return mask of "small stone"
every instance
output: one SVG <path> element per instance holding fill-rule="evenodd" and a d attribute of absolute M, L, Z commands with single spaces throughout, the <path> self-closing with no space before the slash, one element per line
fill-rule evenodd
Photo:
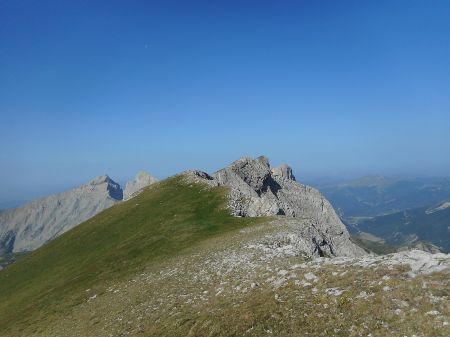
<path fill-rule="evenodd" d="M 440 315 L 440 312 L 436 310 L 434 310 L 426 312 L 426 315 L 435 316 Z"/>

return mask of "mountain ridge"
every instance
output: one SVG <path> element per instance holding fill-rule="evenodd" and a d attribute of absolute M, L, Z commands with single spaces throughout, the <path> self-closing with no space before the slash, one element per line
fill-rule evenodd
<path fill-rule="evenodd" d="M 46 337 L 111 336 L 260 336 L 270 334 L 278 336 L 336 336 L 401 335 L 447 336 L 450 307 L 447 299 L 450 255 L 413 251 L 381 256 L 370 255 L 325 258 L 313 251 L 302 255 L 302 241 L 296 247 L 295 236 L 315 235 L 309 218 L 275 215 L 263 217 L 232 216 L 229 207 L 231 188 L 218 182 L 213 176 L 199 171 L 189 171 L 151 185 L 135 197 L 107 209 L 40 248 L 0 272 L 0 335 Z M 263 202 L 259 198 L 280 207 L 267 188 L 273 177 L 258 174 L 235 184 L 255 195 L 243 211 Z M 276 207 L 257 207 L 256 209 L 277 211 Z M 286 181 L 277 180 L 283 190 Z M 234 176 L 228 174 L 227 184 Z M 266 172 L 263 164 L 260 173 Z"/>
<path fill-rule="evenodd" d="M 107 175 L 101 175 L 84 184 L 69 190 L 36 199 L 19 207 L 0 211 L 0 255 L 5 254 L 31 251 L 51 240 L 90 218 L 105 209 L 110 207 L 124 199 L 124 192 L 121 186 Z M 147 181 L 145 181 L 133 189 L 133 193 L 137 193 L 144 186 Z"/>
<path fill-rule="evenodd" d="M 353 226 L 357 231 L 368 232 L 380 237 L 384 239 L 388 243 L 396 245 L 413 245 L 417 244 L 421 241 L 428 242 L 447 252 L 450 252 L 450 242 L 448 238 L 450 237 L 450 209 L 447 202 L 443 202 L 437 206 L 413 208 L 364 220 Z"/>
<path fill-rule="evenodd" d="M 297 249 L 306 252 L 311 255 L 321 256 L 328 255 L 332 256 L 347 255 L 354 256 L 363 255 L 364 251 L 350 241 L 350 236 L 345 226 L 338 217 L 330 203 L 316 189 L 296 182 L 290 167 L 285 164 L 277 168 L 272 168 L 267 157 L 261 156 L 255 159 L 248 157 L 244 157 L 235 161 L 228 166 L 210 175 L 200 171 L 193 171 L 187 172 L 196 180 L 201 181 L 212 186 L 226 186 L 230 188 L 228 207 L 232 214 L 236 216 L 252 217 L 263 216 L 284 216 L 298 222 L 292 228 L 302 228 L 303 232 L 294 231 L 293 236 L 288 235 L 283 239 Z"/>
<path fill-rule="evenodd" d="M 347 221 L 352 221 L 360 217 L 368 217 L 384 215 L 412 208 L 428 206 L 434 204 L 450 199 L 450 178 L 446 177 L 427 177 L 423 178 L 419 177 L 404 178 L 396 177 L 387 177 L 378 175 L 374 175 L 348 181 L 329 184 L 318 184 L 317 186 L 321 191 L 333 205 L 342 218 Z"/>

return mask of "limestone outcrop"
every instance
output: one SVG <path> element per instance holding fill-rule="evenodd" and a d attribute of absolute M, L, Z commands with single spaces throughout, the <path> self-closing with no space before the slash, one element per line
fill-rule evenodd
<path fill-rule="evenodd" d="M 291 168 L 286 164 L 281 164 L 281 165 L 275 168 L 272 168 L 271 171 L 273 176 L 286 179 L 295 181 L 296 180 L 293 174 L 293 172 Z"/>
<path fill-rule="evenodd" d="M 202 180 L 211 185 L 226 186 L 230 188 L 228 206 L 232 215 L 245 217 L 268 216 L 277 216 L 280 221 L 285 221 L 292 230 L 280 232 L 271 244 L 280 245 L 285 244 L 312 256 L 357 256 L 365 254 L 364 250 L 351 242 L 348 231 L 337 215 L 330 203 L 316 189 L 296 182 L 291 168 L 285 164 L 277 168 L 271 168 L 268 159 L 264 157 L 252 158 L 244 157 L 211 175 L 194 171 L 186 173 L 197 181 Z"/>

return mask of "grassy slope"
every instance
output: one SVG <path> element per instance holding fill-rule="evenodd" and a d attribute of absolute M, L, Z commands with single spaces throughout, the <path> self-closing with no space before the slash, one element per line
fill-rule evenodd
<path fill-rule="evenodd" d="M 28 253 L 9 253 L 1 255 L 0 256 L 0 265 L 1 267 L 5 267 L 8 265 L 18 261 L 21 258 L 27 254 Z"/>
<path fill-rule="evenodd" d="M 330 265 L 319 268 L 292 269 L 292 265 L 285 269 L 291 271 L 291 278 L 281 287 L 275 288 L 262 283 L 256 288 L 246 292 L 231 292 L 213 297 L 208 301 L 204 301 L 198 307 L 177 305 L 177 315 L 167 311 L 159 315 L 157 320 L 150 320 L 142 335 L 146 337 L 163 336 L 247 336 L 253 337 L 272 336 L 356 337 L 361 336 L 386 337 L 397 336 L 422 336 L 445 337 L 450 336 L 450 327 L 442 324 L 449 318 L 448 286 L 446 282 L 449 275 L 422 275 L 414 279 L 405 279 L 404 273 L 408 268 L 395 267 L 363 268 Z M 297 283 L 307 272 L 312 272 L 320 279 L 307 287 Z M 345 291 L 339 296 L 330 295 L 326 289 L 339 289 Z M 425 314 L 435 309 L 441 314 L 437 317 Z M 432 284 L 425 291 L 422 284 Z M 430 302 L 429 298 L 437 298 L 436 303 Z M 390 291 L 382 290 L 386 286 L 390 287 Z"/>
<path fill-rule="evenodd" d="M 226 190 L 222 188 L 209 189 L 196 184 L 190 185 L 184 182 L 181 177 L 175 177 L 154 185 L 133 199 L 106 210 L 82 224 L 0 272 L 0 335 L 20 335 L 39 330 L 39 326 L 44 326 L 46 321 L 65 315 L 85 297 L 84 290 L 95 287 L 100 294 L 103 286 L 111 280 L 118 280 L 163 261 L 167 257 L 179 254 L 196 243 L 225 232 L 263 221 L 263 219 L 237 218 L 230 216 L 224 208 Z"/>
<path fill-rule="evenodd" d="M 75 308 L 67 320 L 53 322 L 34 337 L 127 336 L 157 337 L 162 336 L 240 336 L 315 336 L 331 336 L 354 337 L 371 335 L 375 337 L 408 336 L 450 336 L 450 326 L 444 323 L 450 321 L 449 272 L 430 275 L 420 275 L 415 278 L 407 277 L 408 267 L 372 265 L 368 268 L 350 264 L 334 265 L 332 261 L 309 261 L 302 256 L 292 257 L 283 256 L 270 258 L 260 249 L 248 248 L 248 244 L 265 238 L 284 229 L 281 224 L 267 223 L 242 230 L 229 232 L 204 241 L 195 247 L 195 251 L 171 258 L 163 266 L 135 275 L 129 279 L 111 284 L 107 291 L 100 294 L 95 290 L 86 292 L 85 301 Z M 310 272 L 318 277 L 317 282 L 306 278 Z M 333 290 L 343 291 L 340 295 L 333 294 Z M 432 315 L 427 312 L 439 312 Z"/>

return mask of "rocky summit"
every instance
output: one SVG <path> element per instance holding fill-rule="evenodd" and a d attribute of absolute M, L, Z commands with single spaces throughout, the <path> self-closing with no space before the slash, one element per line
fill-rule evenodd
<path fill-rule="evenodd" d="M 138 193 L 145 187 L 157 182 L 158 180 L 144 171 L 140 171 L 133 180 L 127 183 L 123 192 L 124 200 L 128 200 L 134 196 Z"/>
<path fill-rule="evenodd" d="M 273 244 L 278 245 L 282 243 L 296 251 L 305 253 L 312 256 L 357 256 L 366 254 L 363 250 L 351 242 L 346 228 L 337 215 L 330 203 L 316 189 L 296 182 L 292 170 L 288 165 L 284 164 L 279 167 L 271 168 L 269 161 L 266 157 L 262 156 L 255 159 L 248 157 L 244 157 L 234 162 L 227 167 L 216 172 L 210 176 L 206 172 L 194 171 L 185 172 L 197 181 L 202 181 L 212 186 L 225 186 L 230 189 L 228 207 L 233 215 L 245 217 L 270 216 L 276 216 L 279 223 L 284 223 L 286 230 L 282 230 L 275 235 Z"/>

